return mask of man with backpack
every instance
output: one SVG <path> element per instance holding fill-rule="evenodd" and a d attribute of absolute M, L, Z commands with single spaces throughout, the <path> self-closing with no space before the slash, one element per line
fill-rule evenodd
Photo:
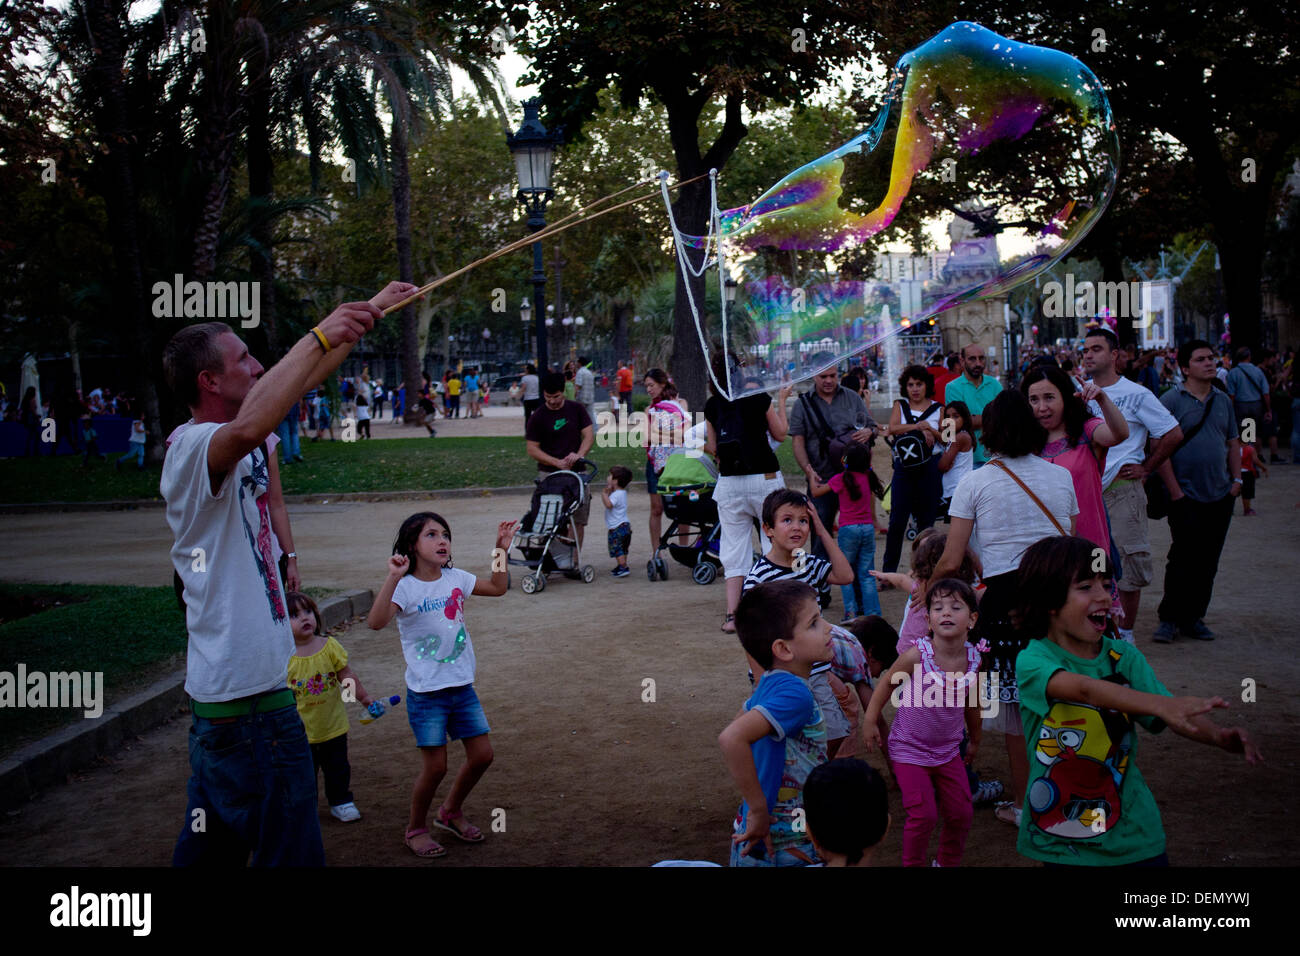
<path fill-rule="evenodd" d="M 850 442 L 871 443 L 879 430 L 862 398 L 853 391 L 839 385 L 837 369 L 833 365 L 813 377 L 814 388 L 799 398 L 790 411 L 788 432 L 793 438 L 793 450 L 796 461 L 807 478 L 810 498 L 814 474 L 824 483 L 843 470 L 842 460 Z M 824 526 L 828 529 L 833 528 L 838 509 L 838 497 L 832 493 L 811 499 Z M 813 549 L 814 555 L 828 559 L 821 541 L 816 540 Z M 813 357 L 813 365 L 832 360 L 828 354 Z"/>

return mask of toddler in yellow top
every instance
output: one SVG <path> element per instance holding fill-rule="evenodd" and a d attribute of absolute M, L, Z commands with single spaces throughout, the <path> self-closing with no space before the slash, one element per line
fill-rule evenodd
<path fill-rule="evenodd" d="M 316 773 L 324 773 L 326 793 L 332 816 L 345 823 L 361 819 L 350 789 L 350 767 L 347 757 L 348 719 L 341 690 L 350 679 L 357 699 L 364 705 L 371 705 L 371 698 L 348 663 L 347 653 L 335 638 L 326 636 L 317 606 L 311 598 L 301 592 L 288 592 L 287 602 L 296 649 L 288 664 L 288 686 L 293 691 L 298 711 L 305 727 Z"/>

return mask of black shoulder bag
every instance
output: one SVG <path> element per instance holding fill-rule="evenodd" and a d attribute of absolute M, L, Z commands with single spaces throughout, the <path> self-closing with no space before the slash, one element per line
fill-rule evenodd
<path fill-rule="evenodd" d="M 920 431 L 911 431 L 894 438 L 892 445 L 896 460 L 902 468 L 909 469 L 922 466 L 931 459 L 932 449 Z M 932 403 L 919 417 L 914 417 L 906 399 L 899 399 L 902 416 L 907 424 L 914 424 L 925 419 L 932 414 L 938 403 Z"/>
<path fill-rule="evenodd" d="M 821 457 L 825 467 L 832 474 L 837 472 L 844 456 L 853 444 L 866 444 L 856 440 L 853 436 L 858 429 L 851 427 L 838 435 L 834 434 L 823 412 L 806 393 L 799 397 L 805 409 L 805 417 L 811 421 L 815 418 Z"/>

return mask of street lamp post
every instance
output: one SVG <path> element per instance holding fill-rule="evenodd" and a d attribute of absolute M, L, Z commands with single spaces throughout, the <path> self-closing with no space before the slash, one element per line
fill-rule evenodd
<path fill-rule="evenodd" d="M 547 132 L 539 118 L 540 100 L 532 99 L 524 102 L 524 122 L 516 133 L 507 135 L 508 146 L 515 160 L 520 187 L 516 196 L 528 214 L 527 226 L 535 233 L 546 227 L 545 208 L 552 197 L 551 178 L 555 149 L 560 141 L 560 130 Z M 547 339 L 545 324 L 545 280 L 541 244 L 538 240 L 532 244 L 533 258 L 534 313 L 536 322 L 537 356 L 540 371 L 548 370 Z"/>
<path fill-rule="evenodd" d="M 532 358 L 532 351 L 529 347 L 529 327 L 532 311 L 531 303 L 525 298 L 522 302 L 520 308 L 520 315 L 523 329 L 522 340 L 523 357 L 525 361 Z"/>

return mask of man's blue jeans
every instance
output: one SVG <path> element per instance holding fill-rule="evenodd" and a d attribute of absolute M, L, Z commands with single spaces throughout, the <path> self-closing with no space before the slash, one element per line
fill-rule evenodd
<path fill-rule="evenodd" d="M 275 431 L 279 437 L 283 456 L 286 463 L 300 457 L 300 437 L 297 413 L 295 410 L 282 421 Z"/>
<path fill-rule="evenodd" d="M 856 617 L 860 615 L 881 615 L 881 610 L 875 578 L 870 573 L 874 567 L 876 529 L 873 524 L 852 524 L 840 526 L 837 536 L 837 543 L 854 570 L 855 582 L 841 587 L 846 617 Z"/>
<path fill-rule="evenodd" d="M 213 720 L 194 715 L 188 742 L 192 775 L 188 784 L 188 805 L 184 825 L 174 851 L 173 866 L 247 866 L 251 852 L 253 866 L 324 866 L 324 854 L 317 807 L 316 775 L 305 730 L 295 706 L 289 706 L 266 712 Z"/>

